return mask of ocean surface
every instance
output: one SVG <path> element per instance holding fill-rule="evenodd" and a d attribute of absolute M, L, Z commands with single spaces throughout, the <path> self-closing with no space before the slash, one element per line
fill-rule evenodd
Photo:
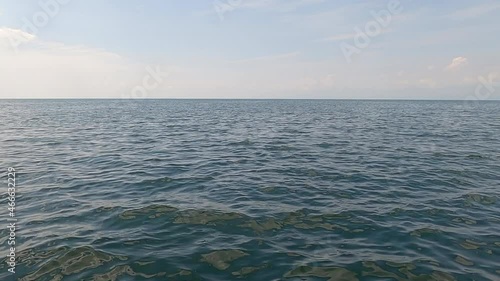
<path fill-rule="evenodd" d="M 0 142 L 2 179 L 0 214 L 7 227 L 7 168 L 16 169 L 16 274 L 8 272 L 7 258 L 9 230 L 5 226 L 0 229 L 0 280 L 253 280 L 260 281 L 283 280 L 437 280 L 500 280 L 500 102 L 418 101 L 264 100 L 31 100 L 17 101 L 1 100 L 1 127 Z"/>

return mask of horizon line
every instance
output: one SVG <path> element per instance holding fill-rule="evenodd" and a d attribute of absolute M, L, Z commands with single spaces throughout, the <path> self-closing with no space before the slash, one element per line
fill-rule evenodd
<path fill-rule="evenodd" d="M 354 101 L 462 101 L 481 102 L 496 101 L 500 101 L 500 99 L 486 99 L 482 100 L 462 99 L 420 99 L 388 98 L 143 98 L 139 99 L 123 98 L 0 98 L 0 100 L 43 100 L 108 100 L 113 101 L 117 100 L 126 101 L 143 101 L 166 100 L 331 100 Z"/>

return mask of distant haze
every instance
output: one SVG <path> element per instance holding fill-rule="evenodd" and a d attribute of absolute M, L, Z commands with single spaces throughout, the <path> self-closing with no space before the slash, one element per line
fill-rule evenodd
<path fill-rule="evenodd" d="M 14 1 L 0 0 L 0 98 L 260 98 L 453 99 L 500 100 L 500 16 L 500 3 L 496 1 L 418 1 L 398 0 L 363 1 L 289 0 L 145 1 L 119 0 L 40 0 Z"/>

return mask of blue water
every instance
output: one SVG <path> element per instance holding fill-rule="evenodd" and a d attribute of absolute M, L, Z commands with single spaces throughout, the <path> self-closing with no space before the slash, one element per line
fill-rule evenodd
<path fill-rule="evenodd" d="M 16 273 L 11 275 L 6 264 L 8 229 L 0 229 L 0 242 L 3 258 L 0 268 L 0 280 L 380 280 L 500 280 L 500 102 L 404 101 L 238 100 L 157 100 L 146 101 L 96 100 L 70 100 L 14 101 L 2 100 L 1 106 L 0 164 L 5 180 L 8 166 L 17 170 L 16 217 Z M 8 218 L 6 179 L 1 197 L 0 216 Z"/>

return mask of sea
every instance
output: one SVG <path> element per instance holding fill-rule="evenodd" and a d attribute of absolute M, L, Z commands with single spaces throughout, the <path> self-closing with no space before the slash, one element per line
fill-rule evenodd
<path fill-rule="evenodd" d="M 317 100 L 0 100 L 0 166 L 2 177 L 0 188 L 0 216 L 3 222 L 0 232 L 0 280 L 39 281 L 108 280 L 241 280 L 270 281 L 327 280 L 331 281 L 406 280 L 465 281 L 500 280 L 500 101 Z"/>

